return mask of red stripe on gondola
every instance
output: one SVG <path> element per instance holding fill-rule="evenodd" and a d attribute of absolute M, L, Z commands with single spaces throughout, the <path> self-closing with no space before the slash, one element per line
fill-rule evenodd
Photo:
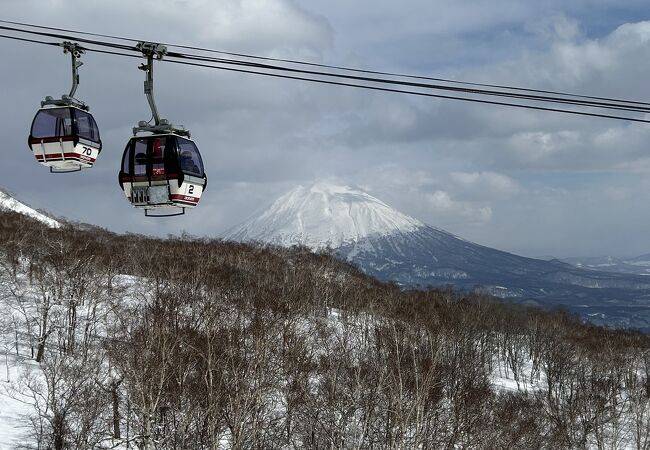
<path fill-rule="evenodd" d="M 196 204 L 199 202 L 200 198 L 196 197 L 179 194 L 173 194 L 170 196 L 172 200 L 177 201 L 184 202 L 190 204 Z"/>
<path fill-rule="evenodd" d="M 89 157 L 85 156 L 82 157 L 76 153 L 64 153 L 63 156 L 59 153 L 55 153 L 51 154 L 45 154 L 44 156 L 41 154 L 35 154 L 36 159 L 40 161 L 46 160 L 45 162 L 53 161 L 74 160 L 84 162 L 92 163 L 96 161 L 96 158 Z"/>
<path fill-rule="evenodd" d="M 197 203 L 181 201 L 182 200 L 176 200 L 172 203 L 177 206 L 181 205 L 185 206 L 189 206 L 193 207 L 198 205 L 198 201 Z"/>

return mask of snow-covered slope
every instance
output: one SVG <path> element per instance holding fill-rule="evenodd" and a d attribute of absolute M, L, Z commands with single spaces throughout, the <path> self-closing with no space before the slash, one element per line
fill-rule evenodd
<path fill-rule="evenodd" d="M 544 305 L 562 305 L 598 323 L 650 329 L 650 277 L 581 269 L 557 260 L 547 261 L 519 256 L 469 242 L 445 231 L 424 224 L 391 208 L 381 201 L 358 189 L 321 183 L 308 187 L 299 187 L 282 196 L 258 215 L 224 233 L 223 238 L 239 241 L 255 241 L 285 246 L 304 245 L 316 250 L 331 246 L 339 257 L 356 265 L 365 272 L 380 279 L 394 281 L 404 286 L 417 287 L 452 285 L 465 290 L 478 290 L 515 301 Z"/>
<path fill-rule="evenodd" d="M 341 186 L 325 183 L 318 183 L 308 187 L 299 186 L 278 199 L 267 209 L 260 214 L 226 232 L 223 237 L 232 240 L 257 241 L 286 246 L 304 245 L 316 250 L 327 247 L 336 248 L 348 243 L 356 242 L 370 235 L 383 236 L 414 231 L 424 225 L 420 222 L 395 210 L 376 198 L 360 190 L 347 186 Z"/>
<path fill-rule="evenodd" d="M 0 210 L 7 210 L 12 211 L 29 216 L 39 221 L 52 228 L 58 228 L 62 225 L 57 221 L 48 216 L 37 211 L 23 203 L 17 200 L 6 192 L 0 191 Z"/>

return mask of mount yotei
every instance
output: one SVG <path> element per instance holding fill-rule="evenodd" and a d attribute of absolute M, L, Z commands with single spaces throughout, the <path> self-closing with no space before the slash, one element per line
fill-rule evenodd
<path fill-rule="evenodd" d="M 303 245 L 315 250 L 321 250 L 327 248 L 338 248 L 351 243 L 360 242 L 369 236 L 389 236 L 397 234 L 414 232 L 423 227 L 422 223 L 391 208 L 381 201 L 364 192 L 345 186 L 319 183 L 309 187 L 298 187 L 279 198 L 267 209 L 256 216 L 226 232 L 224 236 L 231 240 L 264 242 L 284 246 Z"/>
<path fill-rule="evenodd" d="M 427 225 L 392 208 L 380 200 L 356 188 L 325 183 L 318 183 L 308 187 L 300 186 L 280 197 L 267 209 L 223 234 L 223 238 L 240 241 L 256 241 L 283 246 L 304 245 L 314 250 L 333 249 L 339 257 L 356 265 L 369 274 L 383 280 L 396 282 L 405 287 L 424 288 L 431 286 L 452 286 L 459 289 L 483 292 L 522 303 L 544 306 L 562 306 L 595 322 L 618 326 L 650 329 L 650 277 L 582 269 L 558 260 L 547 261 L 519 256 L 473 243 L 440 229 Z"/>

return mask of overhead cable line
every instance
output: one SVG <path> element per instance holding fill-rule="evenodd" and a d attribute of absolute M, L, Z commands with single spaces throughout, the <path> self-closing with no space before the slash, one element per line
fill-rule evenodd
<path fill-rule="evenodd" d="M 632 121 L 637 122 L 650 123 L 650 120 L 575 110 L 569 110 L 525 104 L 486 100 L 477 98 L 437 94 L 376 86 L 356 83 L 360 81 L 372 83 L 413 87 L 425 89 L 445 90 L 473 95 L 485 95 L 507 97 L 522 100 L 557 103 L 583 107 L 622 110 L 632 112 L 650 113 L 650 108 L 639 107 L 644 102 L 634 102 L 634 106 L 625 101 L 605 99 L 609 102 L 598 102 L 557 98 L 498 91 L 489 91 L 427 84 L 348 75 L 299 69 L 245 61 L 170 52 L 164 61 L 192 66 L 202 67 L 288 79 L 298 80 L 331 85 L 344 86 L 436 98 L 457 100 L 469 102 L 514 107 L 526 109 Z M 0 26 L 0 29 L 43 36 L 52 38 L 74 40 L 88 44 L 106 47 L 123 52 L 84 47 L 85 50 L 121 56 L 141 57 L 141 55 L 123 53 L 128 50 L 140 53 L 138 47 L 51 33 L 23 30 L 11 27 Z M 40 41 L 4 35 L 0 37 L 50 45 L 60 45 L 59 43 Z M 356 81 L 354 83 L 307 77 L 302 75 L 335 78 Z M 301 74 L 301 76 L 267 72 L 261 70 L 269 70 Z M 223 64 L 247 67 L 246 69 L 220 66 L 214 64 Z"/>
<path fill-rule="evenodd" d="M 413 87 L 427 89 L 452 91 L 470 94 L 514 98 L 533 101 L 559 103 L 581 106 L 646 113 L 650 112 L 650 107 L 633 106 L 620 103 L 615 103 L 565 99 L 556 97 L 533 95 L 525 95 L 509 92 L 464 88 L 440 85 L 373 78 L 299 69 L 227 59 L 203 57 L 172 52 L 168 52 L 168 56 L 197 61 L 246 66 L 263 69 L 337 78 L 368 82 Z"/>
<path fill-rule="evenodd" d="M 61 46 L 61 44 L 57 42 L 51 42 L 41 41 L 33 39 L 23 38 L 15 36 L 12 36 L 0 34 L 0 38 L 5 38 L 7 39 L 20 41 L 47 45 L 56 46 Z"/>
<path fill-rule="evenodd" d="M 191 62 L 172 60 L 167 59 L 162 61 L 180 64 L 194 66 L 218 69 L 222 70 L 261 75 L 272 77 L 313 82 L 331 85 L 344 86 L 387 92 L 399 93 L 434 98 L 458 100 L 477 103 L 515 107 L 534 110 L 571 114 L 578 115 L 622 120 L 646 123 L 650 123 L 650 120 L 603 114 L 572 110 L 564 110 L 562 109 L 495 101 L 464 97 L 435 94 L 424 92 L 403 90 L 364 85 L 326 80 L 322 80 L 297 76 L 283 75 L 279 74 L 227 67 L 221 67 L 210 65 Z"/>
<path fill-rule="evenodd" d="M 637 106 L 640 102 L 633 105 L 621 103 L 615 99 L 610 100 L 616 103 L 569 99 L 536 95 L 526 95 L 510 92 L 463 88 L 454 86 L 446 86 L 437 84 L 419 83 L 385 79 L 340 74 L 328 72 L 322 72 L 250 62 L 246 61 L 210 57 L 172 52 L 167 55 L 183 59 L 206 62 L 215 62 L 225 64 L 241 65 L 264 69 L 329 77 L 359 81 L 421 88 L 428 89 L 444 90 L 469 94 L 504 97 L 541 102 L 548 102 L 587 107 L 600 108 L 645 113 L 650 112 L 650 107 Z M 0 29 L 34 34 L 61 39 L 69 39 L 91 44 L 124 50 L 139 52 L 137 47 L 81 38 L 75 36 L 25 30 L 0 25 Z"/>
<path fill-rule="evenodd" d="M 288 79 L 332 85 L 359 88 L 377 91 L 406 94 L 425 97 L 447 99 L 478 103 L 522 108 L 526 109 L 569 114 L 628 121 L 644 123 L 650 123 L 650 120 L 605 114 L 594 113 L 572 110 L 567 110 L 530 105 L 486 100 L 465 97 L 451 96 L 414 91 L 402 90 L 334 81 L 295 76 L 286 75 L 229 67 L 224 67 L 212 65 L 171 59 L 163 59 L 162 62 L 221 70 L 241 73 L 252 74 L 284 79 Z M 106 50 L 85 48 L 85 50 L 112 55 L 139 58 L 135 55 L 132 55 Z"/>
<path fill-rule="evenodd" d="M 544 101 L 581 106 L 630 111 L 631 112 L 650 112 L 650 108 L 635 106 L 643 103 L 637 102 L 632 105 L 613 99 L 608 99 L 608 102 L 600 102 L 534 95 L 525 95 L 509 92 L 461 88 L 453 86 L 409 82 L 339 74 L 328 72 L 321 72 L 278 66 L 235 60 L 169 52 L 172 56 L 193 60 L 244 65 L 265 69 L 339 78 L 368 82 L 432 89 L 446 90 L 471 94 L 515 98 L 534 101 Z M 124 50 L 140 52 L 137 47 L 81 38 L 76 36 L 45 32 L 26 30 L 12 27 L 0 26 L 0 29 L 62 39 L 69 39 L 81 42 Z"/>
<path fill-rule="evenodd" d="M 77 36 L 54 33 L 25 30 L 13 27 L 9 27 L 0 25 L 0 30 L 10 31 L 35 35 L 66 40 L 72 40 L 85 43 L 109 47 L 131 51 L 140 51 L 134 46 L 130 46 L 119 44 L 102 41 L 93 40 L 82 38 Z"/>
<path fill-rule="evenodd" d="M 650 106 L 650 102 L 627 100 L 612 98 L 569 93 L 558 91 L 535 89 L 504 85 L 472 82 L 443 78 L 404 74 L 355 68 L 302 61 L 298 60 L 266 57 L 242 53 L 230 52 L 208 48 L 161 42 L 161 44 L 172 47 L 226 55 L 267 61 L 282 62 L 292 64 L 339 70 L 346 71 L 413 79 L 435 81 L 455 84 L 513 90 L 517 91 L 530 92 L 604 101 L 636 104 Z M 44 26 L 20 22 L 0 20 L 0 23 L 12 24 L 34 28 L 65 32 L 132 42 L 139 42 L 143 39 L 128 38 L 114 35 L 80 31 L 62 28 Z"/>

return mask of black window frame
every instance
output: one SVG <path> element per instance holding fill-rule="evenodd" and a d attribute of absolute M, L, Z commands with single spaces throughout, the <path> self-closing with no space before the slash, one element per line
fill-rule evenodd
<path fill-rule="evenodd" d="M 76 128 L 73 110 L 75 108 L 69 107 L 58 107 L 54 108 L 47 108 L 39 109 L 32 122 L 30 129 L 30 138 L 37 139 L 49 139 L 53 138 L 76 137 Z M 36 120 L 43 114 L 55 118 L 56 122 L 54 130 L 55 132 L 45 136 L 40 135 L 38 136 L 34 135 Z M 50 113 L 54 111 L 61 111 L 66 109 L 71 122 L 71 134 L 59 133 L 59 121 L 64 119 L 58 118 Z"/>
<path fill-rule="evenodd" d="M 73 111 L 73 132 L 76 138 L 84 139 L 94 143 L 101 144 L 99 129 L 93 115 L 86 111 L 81 110 L 77 108 L 71 108 Z M 96 137 L 89 137 L 81 134 L 79 124 L 79 120 L 80 116 L 85 116 Z"/>
<path fill-rule="evenodd" d="M 179 177 L 180 169 L 178 158 L 177 146 L 174 135 L 151 135 L 149 136 L 137 136 L 130 139 L 125 148 L 121 163 L 121 173 L 130 177 L 146 177 L 150 180 L 153 177 L 165 176 L 169 181 L 170 177 L 176 178 Z M 153 175 L 153 140 L 161 138 L 165 139 L 165 148 L 163 154 L 163 166 L 165 170 L 164 175 Z M 136 146 L 138 142 L 142 142 L 146 143 L 145 158 L 146 158 L 145 167 L 145 174 L 135 174 L 136 158 Z M 125 165 L 125 159 L 128 159 L 128 171 L 124 171 Z"/>
<path fill-rule="evenodd" d="M 148 144 L 147 153 L 148 173 L 153 177 L 167 176 L 168 172 L 168 168 L 166 162 L 166 158 L 168 153 L 172 151 L 173 143 L 170 142 L 169 136 L 163 135 L 153 135 L 148 137 L 149 141 Z M 154 161 L 154 142 L 158 139 L 163 140 L 162 159 Z M 154 175 L 153 171 L 154 167 L 154 164 L 162 165 L 163 174 Z"/>
<path fill-rule="evenodd" d="M 133 142 L 133 139 L 130 139 L 125 147 L 122 158 L 121 163 L 121 173 L 128 176 L 132 176 L 133 170 L 131 158 Z M 126 162 L 126 171 L 125 168 L 125 160 Z"/>
<path fill-rule="evenodd" d="M 130 160 L 131 172 L 132 176 L 136 177 L 140 177 L 145 176 L 149 178 L 151 177 L 151 159 L 150 155 L 151 141 L 148 136 L 141 136 L 132 138 L 131 142 L 132 144 L 130 156 Z M 136 153 L 136 148 L 137 142 L 145 141 L 145 153 L 144 151 L 145 159 L 145 172 L 142 174 L 135 174 L 136 161 L 136 156 L 141 153 Z"/>

